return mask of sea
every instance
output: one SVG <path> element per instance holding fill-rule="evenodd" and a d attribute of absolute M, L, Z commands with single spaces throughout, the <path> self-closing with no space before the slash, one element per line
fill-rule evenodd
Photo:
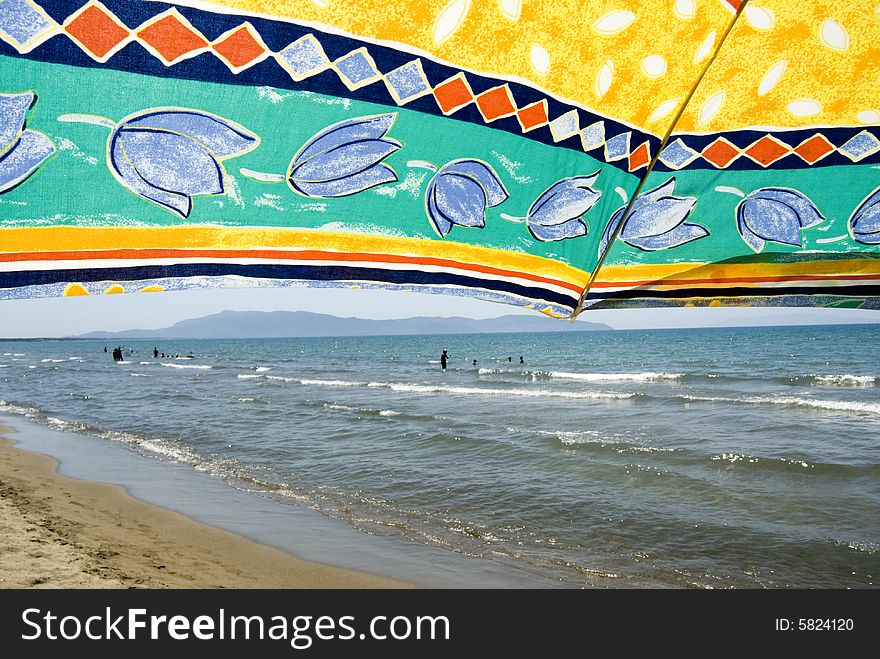
<path fill-rule="evenodd" d="M 429 587 L 449 584 L 430 570 L 445 555 L 488 566 L 507 585 L 602 588 L 875 588 L 880 570 L 880 324 L 741 328 L 219 340 L 0 340 L 0 417 L 53 431 L 69 448 L 90 441 L 91 451 L 70 450 L 88 477 L 106 454 L 122 451 L 156 474 L 192 475 L 192 487 L 177 488 L 198 516 L 201 477 L 231 494 L 229 501 L 270 502 L 275 512 L 261 521 L 260 506 L 224 505 L 232 518 L 240 508 L 252 530 L 277 524 L 277 510 L 308 511 L 332 524 L 355 550 L 361 537 L 405 547 L 425 568 L 408 574 Z M 125 360 L 115 363 L 111 351 L 120 344 Z M 445 372 L 439 362 L 444 348 L 450 357 Z"/>

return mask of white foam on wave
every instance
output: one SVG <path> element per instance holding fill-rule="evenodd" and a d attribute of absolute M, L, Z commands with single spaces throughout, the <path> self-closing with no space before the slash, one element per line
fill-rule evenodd
<path fill-rule="evenodd" d="M 109 430 L 96 433 L 100 438 L 136 446 L 142 449 L 171 459 L 178 462 L 190 464 L 198 470 L 203 460 L 191 450 L 172 445 L 162 439 L 146 439 L 130 433 Z"/>
<path fill-rule="evenodd" d="M 67 431 L 82 432 L 88 429 L 86 426 L 82 424 L 50 416 L 46 417 L 46 421 L 50 426 L 63 431 Z"/>
<path fill-rule="evenodd" d="M 813 381 L 824 386 L 840 386 L 861 387 L 874 386 L 876 379 L 874 376 L 863 376 L 847 374 L 842 374 L 838 375 L 816 375 L 812 376 Z"/>
<path fill-rule="evenodd" d="M 237 379 L 250 380 L 267 380 L 287 382 L 301 382 L 298 379 L 272 375 L 258 374 L 237 374 Z"/>
<path fill-rule="evenodd" d="M 0 364 L 0 368 L 8 368 L 9 366 L 9 364 Z"/>
<path fill-rule="evenodd" d="M 15 405 L 4 400 L 0 400 L 0 412 L 16 414 L 32 418 L 39 414 L 39 410 L 35 408 Z"/>
<path fill-rule="evenodd" d="M 774 461 L 810 469 L 814 468 L 814 465 L 802 460 L 779 458 L 761 458 L 747 454 L 733 453 L 725 453 L 710 457 L 714 461 L 725 461 L 733 464 L 739 462 L 754 464 L 762 461 L 767 462 Z"/>
<path fill-rule="evenodd" d="M 208 365 L 188 365 L 180 364 L 162 363 L 162 366 L 166 366 L 174 368 L 183 369 L 190 369 L 205 370 L 212 369 L 212 366 Z"/>
<path fill-rule="evenodd" d="M 839 546 L 843 546 L 858 551 L 870 554 L 874 554 L 880 551 L 880 545 L 874 542 L 845 541 L 835 540 L 833 543 Z"/>
<path fill-rule="evenodd" d="M 583 431 L 558 431 L 551 433 L 564 445 L 570 446 L 575 445 L 595 443 L 617 443 L 604 437 L 599 431 L 591 430 Z"/>
<path fill-rule="evenodd" d="M 41 363 L 59 363 L 64 362 L 67 360 L 59 359 L 54 359 L 46 358 L 48 359 L 43 359 L 42 358 Z"/>
<path fill-rule="evenodd" d="M 386 388 L 396 392 L 415 393 L 440 393 L 485 396 L 513 396 L 537 398 L 592 399 L 616 399 L 620 400 L 632 398 L 635 394 L 627 393 L 555 391 L 543 389 L 497 389 L 441 385 L 427 385 L 404 383 L 374 382 L 365 383 L 354 381 L 308 379 L 299 381 L 305 385 L 330 386 L 364 386 L 376 388 Z"/>
<path fill-rule="evenodd" d="M 654 372 L 628 373 L 588 373 L 560 372 L 550 371 L 541 375 L 559 379 L 566 379 L 593 382 L 643 381 L 676 380 L 682 378 L 684 374 L 678 373 Z"/>
<path fill-rule="evenodd" d="M 623 454 L 632 453 L 650 453 L 673 452 L 677 449 L 640 445 L 635 445 L 624 443 L 623 438 L 629 442 L 630 438 L 623 435 L 615 436 L 604 431 L 589 429 L 574 431 L 523 429 L 508 427 L 507 432 L 517 432 L 528 433 L 551 437 L 558 439 L 560 443 L 566 446 L 572 446 L 594 444 L 602 446 L 612 446 L 616 452 Z"/>
<path fill-rule="evenodd" d="M 463 395 L 490 396 L 509 396 L 535 398 L 556 398 L 590 400 L 626 400 L 634 397 L 638 394 L 630 393 L 570 391 L 558 391 L 543 389 L 496 389 L 492 388 L 384 382 L 375 381 L 369 382 L 341 380 L 329 380 L 309 378 L 300 379 L 269 375 L 237 374 L 237 379 L 265 379 L 288 382 L 293 382 L 308 386 L 384 388 L 403 393 L 441 393 Z"/>
<path fill-rule="evenodd" d="M 139 373 L 131 373 L 130 375 L 133 377 L 153 377 L 152 375 Z"/>
<path fill-rule="evenodd" d="M 384 417 L 391 417 L 401 415 L 401 413 L 393 410 L 378 410 L 370 408 L 363 408 L 335 403 L 324 403 L 323 407 L 327 409 L 372 414 L 377 414 Z"/>
<path fill-rule="evenodd" d="M 259 373 L 262 372 L 266 372 L 272 370 L 271 367 L 258 367 L 254 370 Z"/>
<path fill-rule="evenodd" d="M 327 409 L 337 410 L 344 411 L 357 411 L 358 408 L 351 406 L 333 403 L 326 403 L 322 406 Z"/>
<path fill-rule="evenodd" d="M 880 404 L 868 402 L 848 401 L 838 401 L 792 397 L 745 397 L 741 398 L 723 397 L 710 397 L 683 395 L 682 399 L 706 402 L 722 402 L 761 405 L 767 405 L 793 407 L 800 407 L 845 412 L 861 412 L 875 414 L 880 414 Z"/>
<path fill-rule="evenodd" d="M 493 369 L 485 368 L 478 368 L 478 375 L 489 375 L 500 374 L 504 372 L 502 369 L 497 368 Z"/>

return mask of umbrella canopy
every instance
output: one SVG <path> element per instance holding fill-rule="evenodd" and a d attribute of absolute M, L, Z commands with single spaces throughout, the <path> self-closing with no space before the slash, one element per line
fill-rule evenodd
<path fill-rule="evenodd" d="M 0 10 L 0 298 L 175 290 L 194 287 L 315 286 L 375 287 L 474 296 L 569 318 L 588 308 L 666 305 L 822 305 L 876 308 L 880 268 L 880 84 L 871 67 L 880 60 L 880 9 L 865 1 L 630 0 L 436 0 L 238 0 L 177 2 L 7 0 Z"/>

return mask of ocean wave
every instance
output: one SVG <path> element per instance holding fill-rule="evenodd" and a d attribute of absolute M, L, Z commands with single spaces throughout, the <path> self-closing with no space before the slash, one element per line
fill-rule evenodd
<path fill-rule="evenodd" d="M 364 415 L 387 417 L 399 416 L 403 413 L 388 409 L 381 409 L 367 408 L 334 403 L 325 403 L 321 406 L 328 409 L 353 412 Z"/>
<path fill-rule="evenodd" d="M 813 469 L 816 465 L 804 460 L 777 458 L 762 458 L 747 454 L 730 452 L 712 456 L 711 461 L 723 461 L 732 464 L 740 462 L 747 464 L 767 463 L 781 465 L 787 465 L 809 469 Z"/>
<path fill-rule="evenodd" d="M 178 364 L 164 363 L 164 362 L 160 365 L 181 369 L 192 369 L 203 370 L 212 369 L 213 367 L 209 365 L 200 365 Z"/>
<path fill-rule="evenodd" d="M 8 368 L 9 366 L 9 364 L 0 364 L 0 368 Z"/>
<path fill-rule="evenodd" d="M 593 382 L 606 382 L 629 381 L 645 382 L 650 381 L 673 380 L 678 380 L 685 376 L 681 373 L 651 372 L 629 373 L 582 373 L 549 371 L 546 372 L 549 377 L 557 379 L 566 379 Z"/>
<path fill-rule="evenodd" d="M 876 554 L 880 549 L 880 545 L 875 542 L 863 541 L 865 542 L 853 541 L 849 541 L 833 540 L 835 545 L 848 548 L 853 550 L 870 554 Z"/>
<path fill-rule="evenodd" d="M 841 374 L 839 375 L 815 375 L 811 376 L 812 381 L 818 384 L 825 386 L 854 387 L 861 387 L 874 386 L 876 379 L 874 376 L 855 375 L 847 374 Z"/>
<path fill-rule="evenodd" d="M 332 386 L 339 387 L 373 386 L 373 383 L 366 383 L 354 381 L 334 380 L 304 379 L 292 380 L 304 385 Z"/>
<path fill-rule="evenodd" d="M 37 417 L 40 413 L 39 409 L 32 407 L 19 405 L 2 400 L 0 400 L 0 412 L 14 414 L 31 418 Z"/>
<path fill-rule="evenodd" d="M 590 382 L 644 382 L 670 380 L 678 380 L 684 378 L 686 374 L 678 373 L 655 372 L 621 373 L 608 373 L 549 371 L 536 371 L 513 369 L 491 368 L 478 368 L 478 375 L 509 375 L 522 376 L 532 380 L 546 380 L 551 379 L 570 380 Z"/>
<path fill-rule="evenodd" d="M 721 402 L 739 404 L 780 406 L 785 407 L 799 407 L 841 412 L 852 412 L 880 414 L 880 403 L 852 401 L 840 401 L 791 397 L 763 397 L 757 396 L 736 398 L 732 397 L 722 397 L 683 395 L 678 398 L 688 401 L 709 402 Z"/>
<path fill-rule="evenodd" d="M 537 398 L 592 399 L 614 399 L 621 400 L 633 398 L 636 394 L 628 393 L 555 391 L 539 389 L 494 389 L 478 387 L 468 387 L 441 385 L 426 385 L 403 383 L 369 382 L 368 386 L 387 388 L 397 392 L 418 393 L 442 393 L 462 395 L 489 396 L 513 396 Z"/>
<path fill-rule="evenodd" d="M 153 377 L 152 375 L 139 373 L 131 373 L 130 376 L 135 377 Z"/>
<path fill-rule="evenodd" d="M 257 380 L 301 383 L 299 379 L 273 375 L 259 374 L 237 374 L 236 377 L 243 380 Z"/>
<path fill-rule="evenodd" d="M 608 447 L 615 452 L 622 454 L 673 452 L 677 449 L 632 444 L 630 437 L 593 429 L 580 430 L 574 431 L 523 429 L 512 427 L 506 427 L 507 432 L 523 433 L 551 437 L 558 440 L 561 444 L 568 447 L 590 445 Z"/>
<path fill-rule="evenodd" d="M 59 363 L 67 361 L 68 360 L 47 358 L 41 360 L 40 359 L 41 363 Z"/>
<path fill-rule="evenodd" d="M 507 396 L 537 398 L 555 398 L 589 400 L 624 400 L 637 398 L 640 394 L 630 393 L 573 391 L 558 391 L 542 389 L 523 389 L 519 388 L 503 389 L 458 386 L 384 382 L 378 381 L 365 382 L 361 381 L 287 378 L 279 376 L 253 375 L 237 374 L 238 379 L 272 379 L 298 383 L 307 386 L 384 388 L 403 393 L 441 393 L 461 395 L 490 396 Z"/>
<path fill-rule="evenodd" d="M 88 430 L 88 426 L 81 423 L 66 420 L 51 416 L 48 416 L 44 419 L 49 426 L 62 431 L 83 433 Z"/>
<path fill-rule="evenodd" d="M 266 372 L 272 370 L 272 368 L 270 367 L 255 367 L 255 371 L 258 373 L 262 372 Z"/>

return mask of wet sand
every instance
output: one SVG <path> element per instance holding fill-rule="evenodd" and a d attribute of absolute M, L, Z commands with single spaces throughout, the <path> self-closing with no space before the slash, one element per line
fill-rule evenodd
<path fill-rule="evenodd" d="M 0 425 L 0 588 L 340 588 L 392 588 L 413 587 L 406 583 L 343 568 L 306 561 L 278 549 L 263 545 L 238 535 L 197 522 L 181 514 L 135 500 L 120 486 L 73 479 L 57 474 L 57 462 L 46 456 L 14 448 L 9 437 L 15 437 L 12 429 Z"/>

